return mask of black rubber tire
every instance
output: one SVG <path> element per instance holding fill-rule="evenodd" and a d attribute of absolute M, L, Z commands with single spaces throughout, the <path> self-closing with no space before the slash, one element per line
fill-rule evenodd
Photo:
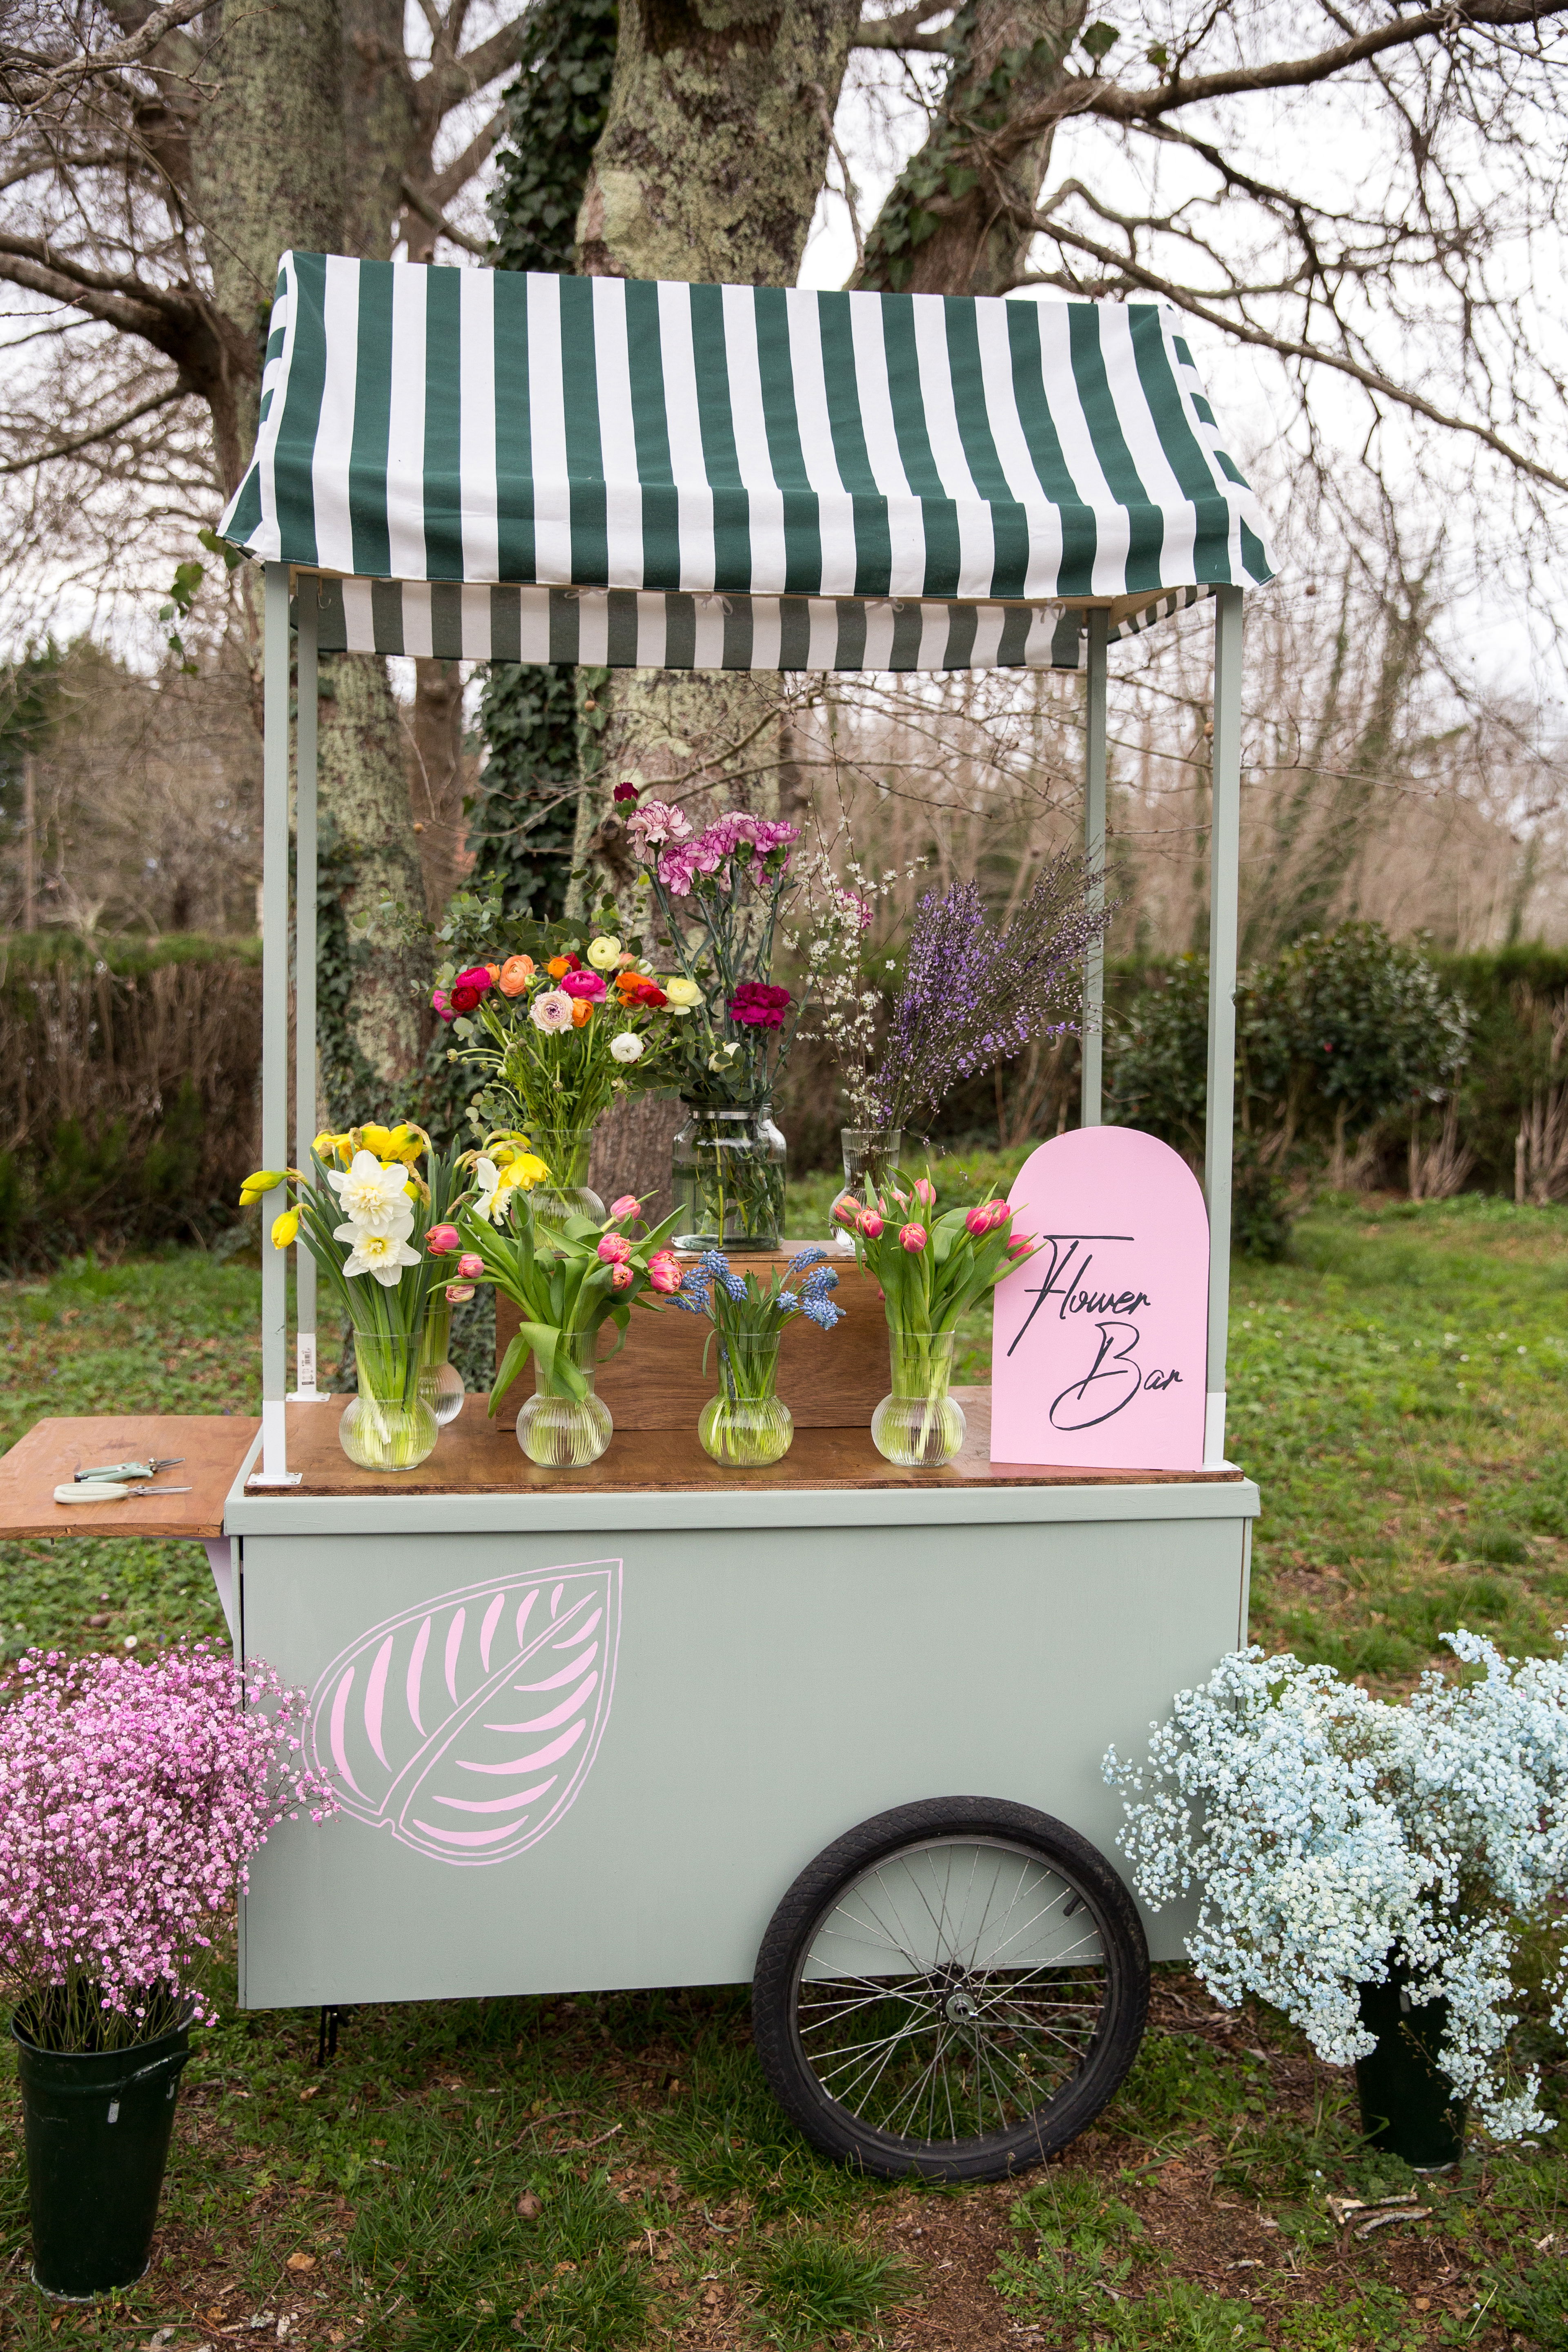
<path fill-rule="evenodd" d="M 1149 1994 L 1149 1960 L 1142 1922 L 1123 1881 L 1100 1853 L 1068 1825 L 1031 1808 L 994 1798 L 949 1797 L 908 1803 L 874 1817 L 845 1833 L 805 1868 L 778 1906 L 759 1951 L 753 1984 L 753 2036 L 759 2060 L 773 2095 L 813 2146 L 830 2158 L 878 2176 L 961 2182 L 1007 2178 L 1037 2164 L 1079 2135 L 1107 2105 L 1134 2061 L 1144 2029 Z M 1076 2069 L 1042 2105 L 1011 2128 L 941 2141 L 906 2137 L 866 2124 L 823 2086 L 806 2058 L 799 2029 L 800 1981 L 814 1938 L 847 1889 L 872 1867 L 937 1842 L 969 1840 L 1020 1849 L 1068 1882 L 1074 1895 L 1064 1915 L 1086 1906 L 1098 1932 L 1103 1989 L 1098 2018 Z"/>

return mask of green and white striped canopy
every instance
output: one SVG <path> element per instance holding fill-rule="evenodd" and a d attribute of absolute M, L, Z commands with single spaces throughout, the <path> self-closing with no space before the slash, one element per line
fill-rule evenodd
<path fill-rule="evenodd" d="M 1219 584 L 1261 584 L 1273 575 L 1258 501 L 1226 451 L 1176 316 L 1161 305 L 1038 302 L 577 278 L 286 254 L 279 268 L 254 458 L 220 528 L 248 553 L 320 573 L 322 646 L 667 667 L 903 668 L 1074 666 L 1083 606 L 1103 604 L 1121 633 Z"/>

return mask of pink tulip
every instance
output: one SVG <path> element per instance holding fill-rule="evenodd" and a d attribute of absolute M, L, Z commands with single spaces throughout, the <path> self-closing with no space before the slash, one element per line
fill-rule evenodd
<path fill-rule="evenodd" d="M 602 1262 L 618 1266 L 632 1255 L 632 1245 L 624 1236 L 617 1234 L 607 1234 L 598 1243 L 596 1255 Z"/>
<path fill-rule="evenodd" d="M 609 1213 L 612 1218 L 619 1220 L 635 1216 L 640 1209 L 640 1202 L 637 1197 L 628 1193 L 619 1197 L 611 1205 Z"/>
<path fill-rule="evenodd" d="M 661 1295 L 670 1295 L 679 1289 L 682 1277 L 679 1265 L 673 1257 L 657 1256 L 649 1261 L 648 1269 L 651 1286 Z"/>
<path fill-rule="evenodd" d="M 873 1241 L 879 1238 L 884 1229 L 883 1219 L 877 1212 L 868 1209 L 860 1213 L 858 1221 L 858 1230 L 865 1238 Z"/>
<path fill-rule="evenodd" d="M 901 1245 L 907 1252 L 917 1254 L 926 1248 L 927 1235 L 924 1227 L 910 1223 L 900 1229 L 899 1237 Z"/>
<path fill-rule="evenodd" d="M 935 1204 L 936 1192 L 934 1185 L 929 1179 L 922 1177 L 915 1181 L 913 1191 L 914 1200 L 928 1209 Z"/>
<path fill-rule="evenodd" d="M 837 1223 L 847 1226 L 856 1225 L 860 1213 L 858 1205 L 852 1198 L 845 1197 L 836 1202 L 833 1206 L 832 1214 Z"/>
<path fill-rule="evenodd" d="M 985 1205 L 985 1211 L 991 1229 L 995 1229 L 1006 1224 L 1011 1213 L 1008 1203 L 999 1199 L 994 1199 Z"/>
<path fill-rule="evenodd" d="M 484 1274 L 483 1257 L 474 1253 L 465 1253 L 458 1261 L 458 1272 L 460 1277 L 466 1280 L 475 1280 Z"/>
<path fill-rule="evenodd" d="M 431 1227 L 427 1233 L 426 1243 L 428 1253 L 437 1255 L 447 1254 L 460 1246 L 460 1237 L 456 1227 L 450 1224 L 438 1224 Z"/>
<path fill-rule="evenodd" d="M 445 1297 L 447 1303 L 453 1305 L 465 1303 L 474 1297 L 474 1286 L 470 1283 L 457 1283 L 446 1286 Z"/>
<path fill-rule="evenodd" d="M 966 1231 L 972 1235 L 977 1237 L 983 1236 L 991 1230 L 991 1219 L 989 1204 L 972 1208 L 965 1213 L 964 1223 Z"/>
<path fill-rule="evenodd" d="M 630 1265 L 617 1262 L 611 1271 L 611 1288 L 619 1291 L 629 1287 L 635 1279 L 634 1271 Z"/>
<path fill-rule="evenodd" d="M 1006 1243 L 1005 1254 L 1010 1257 L 1016 1257 L 1028 1253 L 1032 1248 L 1033 1244 L 1030 1239 L 1023 1236 L 1017 1236 Z"/>

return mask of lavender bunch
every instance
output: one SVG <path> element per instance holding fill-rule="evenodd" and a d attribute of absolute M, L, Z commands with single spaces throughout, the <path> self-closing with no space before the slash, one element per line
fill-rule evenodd
<path fill-rule="evenodd" d="M 990 925 L 975 882 L 958 883 L 921 900 L 913 923 L 903 985 L 893 1007 L 880 1062 L 873 1081 L 879 1117 L 889 1127 L 910 1124 L 916 1110 L 934 1111 L 953 1085 L 1022 1052 L 1040 1035 L 1077 1033 L 1082 1026 L 1081 971 L 1087 956 L 1107 929 L 1115 905 L 1093 903 L 1102 877 L 1085 859 L 1064 852 L 1046 863 L 1011 922 L 1000 931 Z"/>

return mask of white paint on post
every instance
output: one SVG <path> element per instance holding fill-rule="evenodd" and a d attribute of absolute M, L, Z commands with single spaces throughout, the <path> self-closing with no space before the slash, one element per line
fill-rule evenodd
<path fill-rule="evenodd" d="M 1100 877 L 1090 894 L 1090 903 L 1099 908 L 1104 901 L 1103 873 L 1106 844 L 1108 658 L 1109 614 L 1102 609 L 1089 612 L 1086 727 L 1084 841 L 1086 856 Z M 1083 998 L 1084 1022 L 1081 1042 L 1080 1124 L 1087 1128 L 1102 1124 L 1103 1038 L 1103 946 L 1097 940 L 1086 960 Z"/>
<path fill-rule="evenodd" d="M 300 575 L 298 588 L 295 832 L 295 1167 L 308 1172 L 317 1118 L 318 666 L 319 580 L 315 575 Z M 296 1288 L 296 1388 L 290 1393 L 291 1402 L 317 1402 L 316 1373 L 317 1268 L 309 1248 L 297 1243 L 294 1253 Z"/>
<path fill-rule="evenodd" d="M 289 919 L 289 567 L 280 562 L 265 565 L 264 643 L 263 973 L 261 1160 L 264 1168 L 278 1171 L 288 1164 Z M 269 1228 L 281 1194 L 264 1194 L 261 1206 L 263 1444 L 261 1466 L 249 1483 L 268 1487 L 298 1482 L 288 1471 L 284 1421 L 287 1376 L 287 1256 L 270 1246 Z"/>
<path fill-rule="evenodd" d="M 1223 1462 L 1231 1232 L 1238 905 L 1243 591 L 1222 586 L 1215 592 L 1215 667 L 1211 793 L 1209 1004 L 1205 1186 L 1210 1230 L 1205 1468 Z"/>

